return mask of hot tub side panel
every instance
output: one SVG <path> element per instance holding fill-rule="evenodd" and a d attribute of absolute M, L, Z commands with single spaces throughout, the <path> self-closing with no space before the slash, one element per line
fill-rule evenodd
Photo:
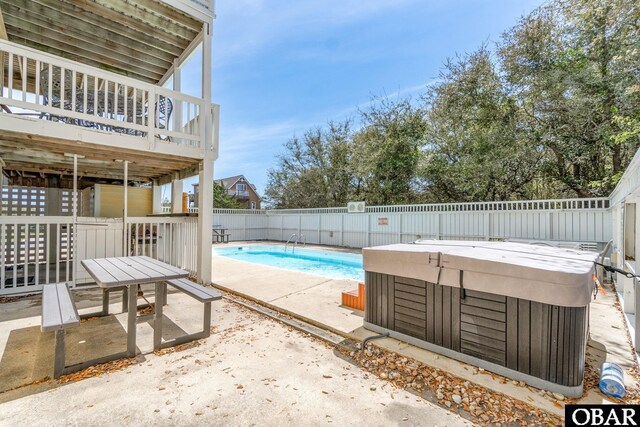
<path fill-rule="evenodd" d="M 365 311 L 365 321 L 372 324 L 413 337 L 431 344 L 458 352 L 545 380 L 570 387 L 580 385 L 583 380 L 588 319 L 588 307 L 562 307 L 483 292 L 466 290 L 462 299 L 460 289 L 407 278 L 377 273 L 366 272 Z"/>

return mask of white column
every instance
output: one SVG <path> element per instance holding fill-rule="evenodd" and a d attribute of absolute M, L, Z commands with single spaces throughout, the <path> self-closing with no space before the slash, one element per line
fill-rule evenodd
<path fill-rule="evenodd" d="M 212 36 L 212 29 L 213 21 L 203 24 L 202 59 L 202 95 L 204 102 L 205 110 L 200 112 L 202 121 L 204 125 L 204 160 L 200 163 L 199 182 L 198 217 L 198 255 L 197 270 L 198 282 L 207 284 L 212 282 L 212 241 L 211 230 L 213 223 L 213 191 L 214 157 L 211 148 L 214 134 L 212 120 L 210 119 L 211 93 Z"/>
<path fill-rule="evenodd" d="M 78 157 L 75 153 L 73 156 L 73 163 L 74 167 L 73 176 L 72 212 L 73 218 L 72 242 L 74 255 L 73 260 L 72 268 L 73 270 L 72 287 L 76 287 L 77 265 L 78 252 L 77 247 L 77 229 L 78 225 L 77 222 L 78 192 L 77 182 L 78 174 Z"/>
<path fill-rule="evenodd" d="M 152 214 L 162 214 L 162 202 L 161 198 L 162 194 L 162 189 L 157 180 L 154 180 L 152 190 Z"/>
<path fill-rule="evenodd" d="M 180 58 L 176 58 L 174 61 L 173 72 L 173 90 L 181 93 L 181 67 Z M 173 130 L 179 132 L 183 131 L 180 129 L 182 118 L 182 102 L 178 101 L 179 102 L 175 102 L 173 118 L 174 118 Z"/>
<path fill-rule="evenodd" d="M 213 179 L 214 163 L 211 159 L 200 163 L 199 182 L 198 205 L 198 252 L 197 274 L 199 282 L 207 284 L 211 282 L 212 266 L 212 239 L 213 211 Z"/>
<path fill-rule="evenodd" d="M 128 246 L 130 240 L 129 240 L 127 220 L 128 214 L 128 161 L 124 161 L 123 182 L 123 252 L 125 256 L 129 256 L 130 252 Z"/>
<path fill-rule="evenodd" d="M 171 204 L 171 213 L 182 213 L 182 205 L 183 185 L 183 181 L 178 179 L 172 180 L 172 190 L 171 195 L 172 193 Z"/>

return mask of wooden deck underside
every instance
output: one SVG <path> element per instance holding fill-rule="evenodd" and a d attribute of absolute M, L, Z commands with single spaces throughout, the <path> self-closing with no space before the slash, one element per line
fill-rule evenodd
<path fill-rule="evenodd" d="M 162 2 L 150 0 L 138 0 L 134 2 L 123 0 L 95 0 L 91 1 L 71 0 L 0 0 L 0 10 L 9 40 L 21 44 L 65 58 L 154 84 L 161 80 L 173 64 L 174 59 L 178 58 L 198 36 L 202 29 L 202 22 Z M 33 68 L 27 75 L 35 75 Z"/>
<path fill-rule="evenodd" d="M 5 174 L 31 172 L 47 174 L 73 175 L 73 157 L 68 154 L 76 154 L 83 157 L 78 159 L 78 176 L 122 180 L 124 175 L 123 160 L 129 161 L 128 176 L 130 180 L 147 182 L 156 179 L 163 183 L 169 182 L 175 172 L 182 178 L 198 174 L 199 159 L 175 156 L 133 149 L 129 150 L 116 147 L 48 137 L 26 133 L 17 133 L 0 129 L 0 157 L 5 163 L 3 169 Z M 122 136 L 114 135 L 116 139 Z"/>

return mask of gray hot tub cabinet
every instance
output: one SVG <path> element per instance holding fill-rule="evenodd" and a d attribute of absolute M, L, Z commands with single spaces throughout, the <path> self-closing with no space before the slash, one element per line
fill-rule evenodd
<path fill-rule="evenodd" d="M 436 352 L 539 387 L 574 397 L 582 394 L 589 316 L 589 304 L 593 288 L 592 274 L 597 253 L 502 242 L 475 242 L 421 241 L 416 244 L 402 244 L 363 249 L 366 287 L 365 296 L 365 327 L 376 332 L 388 332 L 394 337 Z"/>

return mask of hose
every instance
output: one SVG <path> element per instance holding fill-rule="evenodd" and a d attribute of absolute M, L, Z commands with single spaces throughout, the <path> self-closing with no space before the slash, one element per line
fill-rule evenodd
<path fill-rule="evenodd" d="M 389 332 L 385 332 L 384 334 L 377 335 L 368 337 L 363 340 L 362 342 L 361 351 L 364 351 L 368 342 L 373 340 L 389 337 L 390 333 Z"/>

